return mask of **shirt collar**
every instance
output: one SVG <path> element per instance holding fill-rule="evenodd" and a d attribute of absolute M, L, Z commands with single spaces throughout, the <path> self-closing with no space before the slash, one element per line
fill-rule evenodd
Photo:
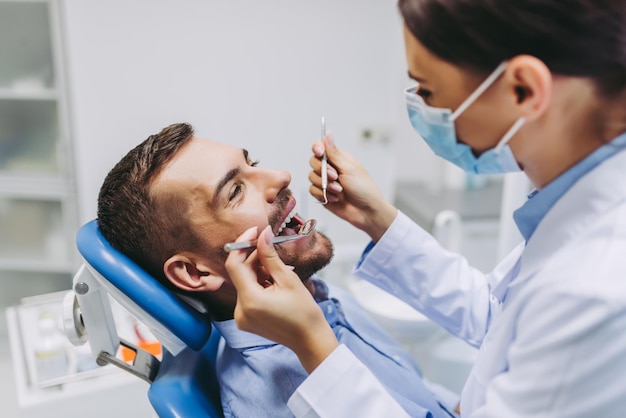
<path fill-rule="evenodd" d="M 240 330 L 237 326 L 234 319 L 223 321 L 213 321 L 213 324 L 217 329 L 225 340 L 226 344 L 233 349 L 245 349 L 253 347 L 277 345 L 274 341 L 267 339 L 256 334 Z M 314 276 L 310 279 L 315 287 L 315 299 L 318 303 L 328 299 L 328 288 L 324 281 Z"/>
<path fill-rule="evenodd" d="M 626 144 L 626 133 L 619 136 L 607 144 L 602 146 L 590 154 L 578 163 L 559 176 L 540 191 L 534 190 L 529 194 L 528 199 L 525 204 L 514 212 L 513 216 L 519 230 L 526 241 L 528 241 L 545 215 L 566 191 L 578 180 L 601 163 L 625 148 Z"/>
<path fill-rule="evenodd" d="M 243 349 L 251 347 L 276 345 L 276 343 L 270 340 L 255 334 L 241 330 L 237 326 L 234 319 L 223 321 L 213 321 L 213 324 L 224 339 L 227 345 L 235 349 Z"/>

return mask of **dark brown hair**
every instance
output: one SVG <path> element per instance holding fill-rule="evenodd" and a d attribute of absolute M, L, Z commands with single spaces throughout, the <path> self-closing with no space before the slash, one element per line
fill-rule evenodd
<path fill-rule="evenodd" d="M 595 81 L 600 94 L 609 97 L 618 95 L 626 89 L 626 0 L 399 0 L 398 5 L 406 26 L 419 41 L 434 54 L 455 65 L 467 67 L 486 74 L 490 72 L 501 62 L 521 54 L 528 54 L 542 60 L 553 73 L 569 76 L 589 77 Z"/>
<path fill-rule="evenodd" d="M 188 208 L 187 199 L 175 192 L 165 195 L 161 193 L 157 195 L 151 192 L 151 185 L 162 170 L 175 155 L 192 137 L 194 132 L 191 125 L 184 123 L 177 123 L 167 127 L 157 134 L 152 135 L 125 155 L 107 175 L 99 193 L 97 215 L 98 225 L 103 235 L 114 247 L 137 263 L 156 278 L 169 286 L 169 281 L 164 280 L 163 264 L 170 256 L 187 248 L 199 248 L 201 242 L 195 234 L 186 216 Z"/>

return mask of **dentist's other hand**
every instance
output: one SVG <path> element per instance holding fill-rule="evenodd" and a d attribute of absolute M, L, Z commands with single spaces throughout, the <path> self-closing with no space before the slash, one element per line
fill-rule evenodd
<path fill-rule="evenodd" d="M 322 140 L 313 144 L 312 150 L 314 155 L 310 158 L 310 165 L 313 169 L 308 176 L 311 185 L 309 189 L 311 195 L 317 199 L 323 201 L 321 183 L 321 158 L 325 149 L 328 161 L 328 182 L 327 195 L 329 203 L 325 206 L 328 210 L 367 233 L 374 241 L 378 241 L 396 217 L 398 210 L 385 199 L 372 178 L 362 164 L 336 146 L 330 132 Z"/>
<path fill-rule="evenodd" d="M 257 249 L 248 254 L 249 249 L 232 251 L 227 258 L 225 266 L 237 291 L 237 300 L 234 315 L 238 327 L 243 330 L 257 334 L 283 345 L 293 350 L 306 370 L 310 373 L 339 345 L 321 310 L 298 276 L 280 259 L 271 241 L 274 236 L 269 226 L 258 235 Z M 243 241 L 257 238 L 257 228 L 253 227 L 244 232 L 236 241 Z"/>

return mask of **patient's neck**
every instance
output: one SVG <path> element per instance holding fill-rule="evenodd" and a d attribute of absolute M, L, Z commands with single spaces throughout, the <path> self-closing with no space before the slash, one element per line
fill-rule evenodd
<path fill-rule="evenodd" d="M 218 321 L 222 321 L 229 320 L 234 318 L 234 309 L 236 304 L 237 298 L 236 290 L 232 284 L 233 283 L 226 282 L 216 291 L 205 292 L 200 295 L 205 303 L 212 319 Z"/>

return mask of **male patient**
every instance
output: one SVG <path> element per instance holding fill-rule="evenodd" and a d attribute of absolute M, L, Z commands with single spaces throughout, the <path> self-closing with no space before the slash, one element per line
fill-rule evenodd
<path fill-rule="evenodd" d="M 246 150 L 196 137 L 190 125 L 181 123 L 168 126 L 133 149 L 109 172 L 100 191 L 98 203 L 98 223 L 102 233 L 114 247 L 127 255 L 171 289 L 194 297 L 205 305 L 224 340 L 217 357 L 217 369 L 225 417 L 275 417 L 292 416 L 285 403 L 307 375 L 295 354 L 285 347 L 237 328 L 233 316 L 237 293 L 224 267 L 226 256 L 223 244 L 234 241 L 244 230 L 256 225 L 261 230 L 269 224 L 275 235 L 296 234 L 303 221 L 296 213 L 296 202 L 288 188 L 291 179 L 289 172 L 259 167 L 248 155 Z M 332 259 L 332 246 L 328 238 L 316 231 L 305 238 L 277 245 L 277 252 L 286 264 L 291 265 L 315 298 L 341 343 L 345 344 L 374 373 L 389 392 L 412 417 L 450 417 L 426 386 L 419 370 L 407 354 L 371 321 L 348 293 L 338 288 L 330 288 L 314 275 Z"/>

